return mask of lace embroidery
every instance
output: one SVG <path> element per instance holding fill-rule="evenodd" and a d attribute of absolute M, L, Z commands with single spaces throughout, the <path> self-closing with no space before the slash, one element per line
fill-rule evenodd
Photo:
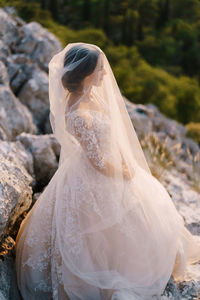
<path fill-rule="evenodd" d="M 99 145 L 99 138 L 98 140 L 99 134 L 98 125 L 90 119 L 87 122 L 82 116 L 71 113 L 70 116 L 70 125 L 71 132 L 76 138 L 79 142 L 83 148 L 87 156 L 94 164 L 96 166 L 101 169 L 105 168 L 105 158 L 101 153 L 101 151 Z"/>
<path fill-rule="evenodd" d="M 39 283 L 35 282 L 35 290 L 40 290 L 44 292 L 51 292 L 51 269 L 50 265 L 52 257 L 51 248 L 51 233 L 52 229 L 51 225 L 53 213 L 54 203 L 55 199 L 48 199 L 48 202 L 46 199 L 46 195 L 47 195 L 51 187 L 49 185 L 38 200 L 38 207 L 36 207 L 40 215 L 42 212 L 42 201 L 46 200 L 46 204 L 45 209 L 45 217 L 39 219 L 41 220 L 36 220 L 37 215 L 33 213 L 30 217 L 30 221 L 32 226 L 29 227 L 27 236 L 24 243 L 25 247 L 29 249 L 29 255 L 26 260 L 21 263 L 24 268 L 26 265 L 34 270 L 38 271 L 43 275 L 45 279 Z M 55 188 L 50 192 L 55 193 Z M 44 228 L 43 232 L 40 228 Z M 35 253 L 37 250 L 37 256 Z"/>

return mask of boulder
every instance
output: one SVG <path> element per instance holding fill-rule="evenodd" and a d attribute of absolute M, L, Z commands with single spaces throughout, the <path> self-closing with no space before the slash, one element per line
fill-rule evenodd
<path fill-rule="evenodd" d="M 0 300 L 22 300 L 17 287 L 17 283 L 15 270 L 15 266 L 14 259 L 11 257 L 6 257 L 2 260 L 1 258 L 0 261 Z"/>
<path fill-rule="evenodd" d="M 33 71 L 33 69 L 37 67 L 36 64 L 33 64 L 28 56 L 24 54 L 12 54 L 7 58 L 6 62 L 7 70 L 10 82 L 10 86 L 15 95 L 18 96 L 18 94 L 21 89 L 26 82 L 31 78 L 31 75 Z"/>
<path fill-rule="evenodd" d="M 37 132 L 37 128 L 33 122 L 32 116 L 27 107 L 25 106 L 17 99 L 8 86 L 4 85 L 0 85 L 0 129 L 1 127 L 0 134 L 2 130 L 2 133 L 0 137 L 4 140 L 6 139 L 12 141 L 14 140 L 16 136 L 22 132 L 28 132 L 34 134 L 38 133 Z"/>
<path fill-rule="evenodd" d="M 18 217 L 25 211 L 30 207 L 32 200 L 32 190 L 31 186 L 34 182 L 34 178 L 29 174 L 33 172 L 33 162 L 31 154 L 26 151 L 23 146 L 20 142 L 15 143 L 11 142 L 2 141 L 0 144 L 0 162 L 1 160 L 0 169 L 0 241 L 2 241 L 5 235 L 9 234 L 13 227 Z"/>
<path fill-rule="evenodd" d="M 5 64 L 1 61 L 0 62 L 0 85 L 4 85 L 9 86 L 9 79 L 7 71 Z"/>
<path fill-rule="evenodd" d="M 18 40 L 20 35 L 16 20 L 14 20 L 14 18 L 7 13 L 5 9 L 0 9 L 0 38 L 8 47 L 12 48 L 16 44 Z"/>
<path fill-rule="evenodd" d="M 9 48 L 3 41 L 3 40 L 0 39 L 0 61 L 3 61 L 1 62 L 6 63 L 7 58 L 11 55 L 11 52 Z"/>
<path fill-rule="evenodd" d="M 34 120 L 38 127 L 39 128 L 43 125 L 45 121 L 49 111 L 49 106 L 48 85 L 48 77 L 46 73 L 42 71 L 37 68 L 33 72 L 30 79 L 25 83 L 18 94 L 18 96 L 20 100 L 23 104 L 27 106 L 32 113 Z"/>
<path fill-rule="evenodd" d="M 58 167 L 59 144 L 53 136 L 53 134 L 36 136 L 29 134 L 23 133 L 16 137 L 16 140 L 20 141 L 24 146 L 24 147 L 32 153 L 34 161 L 34 171 L 36 178 L 36 180 L 40 190 L 46 185 L 47 185 L 50 180 L 56 171 Z"/>
<path fill-rule="evenodd" d="M 137 105 L 132 103 L 125 98 L 124 98 L 127 110 L 129 114 L 131 120 L 134 126 L 135 130 L 138 135 L 139 136 L 144 135 L 152 131 L 153 129 L 152 119 L 153 117 L 153 111 L 145 106 L 141 104 L 139 104 Z"/>
<path fill-rule="evenodd" d="M 48 64 L 52 56 L 61 50 L 62 48 L 61 44 L 57 38 L 51 33 L 40 25 L 39 23 L 35 22 L 31 22 L 27 24 L 24 24 L 21 28 L 22 35 L 23 37 L 19 40 L 18 44 L 15 48 L 15 51 L 19 53 L 25 53 L 29 55 L 32 61 L 37 62 L 39 67 L 45 71 L 48 72 Z"/>

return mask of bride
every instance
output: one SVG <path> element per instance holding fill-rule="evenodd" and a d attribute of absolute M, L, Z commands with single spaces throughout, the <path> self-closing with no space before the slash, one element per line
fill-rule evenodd
<path fill-rule="evenodd" d="M 151 173 L 129 116 L 123 99 L 108 61 L 103 51 L 95 45 L 83 43 L 70 43 L 50 60 L 49 67 L 50 122 L 56 138 L 61 146 L 61 150 L 58 169 L 22 223 L 16 241 L 16 269 L 18 286 L 24 300 L 48 299 L 61 300 L 121 300 L 154 299 L 162 294 L 171 275 L 176 281 L 184 280 L 187 265 L 200 261 L 200 245 L 195 238 L 186 228 L 183 221 L 165 188 Z"/>

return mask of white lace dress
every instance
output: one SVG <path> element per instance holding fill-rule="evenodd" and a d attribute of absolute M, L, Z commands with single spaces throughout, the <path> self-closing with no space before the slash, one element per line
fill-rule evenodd
<path fill-rule="evenodd" d="M 138 166 L 132 180 L 126 182 L 123 190 L 114 184 L 112 179 L 99 172 L 92 166 L 91 161 L 99 168 L 104 168 L 104 159 L 109 160 L 110 148 L 106 136 L 110 129 L 109 120 L 102 112 L 93 111 L 93 118 L 89 121 L 92 126 L 88 126 L 84 118 L 75 111 L 66 116 L 66 129 L 73 135 L 76 149 L 73 155 L 60 166 L 47 186 L 21 225 L 17 238 L 16 249 L 16 268 L 18 285 L 24 300 L 46 299 L 73 300 L 114 300 L 153 299 L 153 295 L 159 295 L 164 289 L 172 273 L 178 279 L 182 279 L 186 264 L 200 260 L 200 246 L 184 226 L 183 219 L 178 213 L 169 195 L 159 181 Z M 127 207 L 122 218 L 118 218 L 122 203 Z M 154 200 L 148 196 L 150 192 L 155 195 Z M 100 150 L 99 145 L 104 149 L 103 158 Z M 142 199 L 138 199 L 138 194 L 142 195 Z"/>

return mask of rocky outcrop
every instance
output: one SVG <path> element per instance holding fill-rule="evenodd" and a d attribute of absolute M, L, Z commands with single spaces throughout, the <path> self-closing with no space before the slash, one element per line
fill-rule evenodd
<path fill-rule="evenodd" d="M 13 9 L 11 8 L 7 8 L 4 10 L 0 8 L 0 51 L 0 62 L 1 60 L 0 70 L 3 70 L 3 76 L 0 77 L 0 83 L 6 84 L 7 91 L 12 97 L 16 96 L 12 102 L 18 102 L 17 106 L 20 111 L 24 111 L 25 117 L 20 116 L 22 120 L 28 119 L 28 124 L 25 123 L 22 131 L 22 124 L 17 133 L 26 132 L 36 134 L 46 133 L 46 128 L 50 128 L 45 123 L 49 122 L 48 117 L 49 111 L 48 88 L 48 64 L 52 56 L 62 48 L 60 43 L 56 37 L 48 31 L 42 27 L 39 23 L 35 22 L 26 23 L 17 16 L 12 15 Z M 8 126 L 5 123 L 2 130 L 0 122 L 0 133 L 3 140 L 13 138 L 13 134 L 4 132 Z M 2 111 L 4 108 L 5 104 L 1 103 Z M 1 97 L 5 97 L 4 92 Z"/>
<path fill-rule="evenodd" d="M 19 101 L 8 87 L 4 85 L 0 86 L 0 122 L 1 134 L 0 138 L 3 140 L 8 140 L 12 141 L 15 140 L 15 137 L 22 132 L 28 132 L 33 134 L 37 134 L 37 130 L 32 118 L 30 111 L 28 110 L 26 106 L 22 105 L 20 101 Z"/>
<path fill-rule="evenodd" d="M 193 161 L 194 157 L 200 152 L 200 146 L 191 139 L 186 136 L 186 127 L 174 120 L 169 119 L 160 112 L 157 107 L 152 104 L 144 105 L 141 104 L 137 105 L 130 103 L 126 98 L 125 100 L 126 106 L 134 126 L 138 135 L 141 140 L 146 136 L 155 133 L 161 144 L 166 140 L 165 147 L 169 152 L 172 158 L 175 169 L 179 171 L 181 176 L 182 173 L 185 173 L 190 181 L 194 178 Z M 196 168 L 198 168 L 200 173 L 200 159 L 195 161 Z M 200 183 L 199 186 L 200 189 Z"/>
<path fill-rule="evenodd" d="M 31 59 L 32 61 L 37 63 L 40 68 L 47 72 L 48 72 L 48 64 L 51 58 L 56 51 L 56 50 L 60 50 L 61 46 L 60 44 L 53 34 L 48 31 L 39 24 L 40 23 L 35 22 L 31 22 L 27 24 L 24 24 L 20 29 L 20 38 L 18 41 L 17 45 L 14 46 L 16 52 L 20 53 L 24 53 L 28 55 Z"/>
<path fill-rule="evenodd" d="M 34 168 L 34 172 L 36 179 L 37 184 L 40 186 L 40 189 L 46 185 L 47 185 L 50 180 L 54 174 L 58 167 L 58 159 L 60 151 L 60 147 L 53 134 L 36 136 L 29 134 L 23 133 L 17 136 L 16 140 L 20 141 L 24 146 L 24 147 L 32 153 L 33 159 Z"/>
<path fill-rule="evenodd" d="M 19 39 L 19 32 L 17 24 L 17 21 L 5 11 L 2 8 L 0 11 L 0 35 L 2 42 L 10 48 L 12 49 Z"/>
<path fill-rule="evenodd" d="M 45 132 L 52 133 L 49 121 L 48 78 L 48 63 L 51 58 L 57 51 L 61 49 L 61 44 L 53 35 L 36 22 L 26 23 L 17 16 L 12 14 L 13 8 L 7 8 L 5 9 L 0 9 L 0 163 L 0 280 L 0 300 L 6 300 L 10 299 L 15 300 L 21 299 L 17 289 L 15 269 L 14 268 L 14 254 L 15 238 L 21 222 L 26 213 L 38 198 L 40 194 L 40 192 L 49 181 L 57 169 L 60 148 L 58 143 L 55 139 L 52 134 L 46 135 L 37 135 Z"/>
<path fill-rule="evenodd" d="M 16 300 L 22 300 L 22 299 L 17 288 L 16 276 L 15 271 L 15 267 L 13 259 L 9 257 L 7 257 L 3 260 L 4 261 L 0 260 L 0 300 L 9 300 L 7 299 Z"/>
<path fill-rule="evenodd" d="M 23 145 L 19 142 L 7 142 L 5 141 L 0 143 L 0 207 L 0 241 L 2 241 L 3 237 L 9 234 L 15 222 L 20 215 L 30 207 L 32 200 L 32 190 L 31 185 L 35 181 L 31 174 L 31 172 L 33 176 L 33 160 L 31 154 L 25 151 Z"/>
<path fill-rule="evenodd" d="M 27 106 L 32 113 L 34 119 L 39 128 L 41 128 L 42 124 L 43 124 L 45 119 L 49 112 L 48 86 L 48 77 L 46 73 L 42 71 L 38 71 L 38 69 L 36 69 L 32 71 L 31 78 L 28 80 L 26 82 L 20 90 L 21 91 L 17 94 L 20 100 L 23 104 Z"/>

